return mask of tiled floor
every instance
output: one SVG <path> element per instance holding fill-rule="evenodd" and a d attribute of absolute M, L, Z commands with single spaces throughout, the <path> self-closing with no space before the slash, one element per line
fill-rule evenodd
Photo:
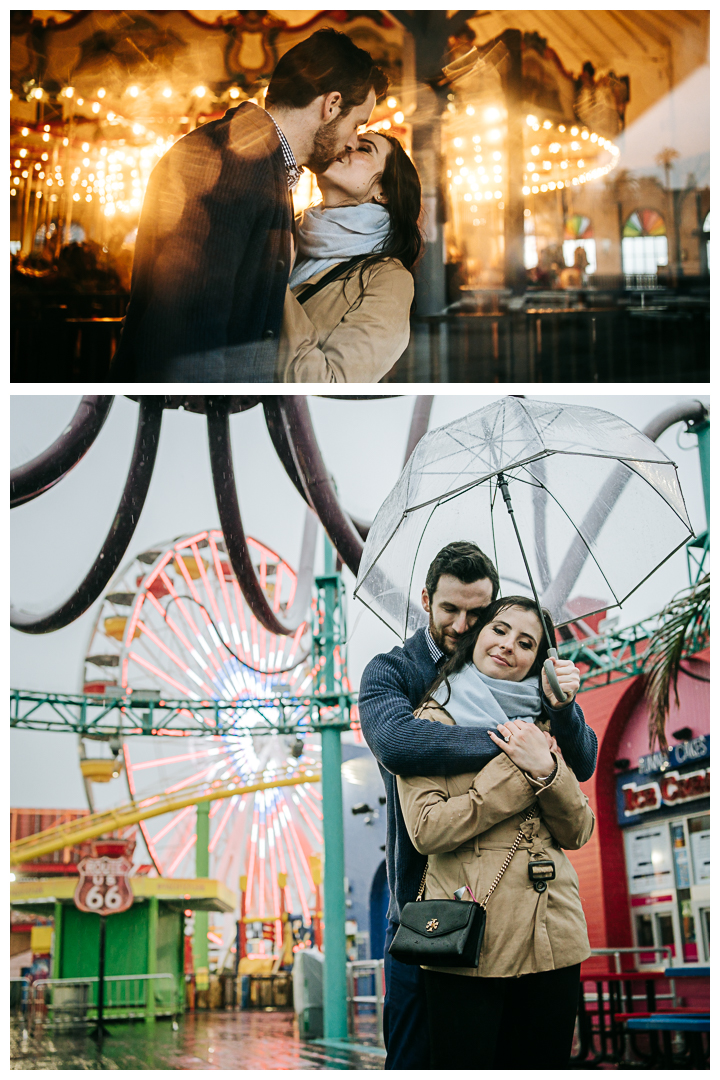
<path fill-rule="evenodd" d="M 311 1070 L 322 1069 L 377 1070 L 384 1067 L 384 1055 L 373 1048 L 366 1050 L 328 1047 L 300 1040 L 295 1015 L 290 1011 L 238 1011 L 232 1012 L 186 1013 L 174 1032 L 170 1020 L 158 1020 L 152 1029 L 140 1022 L 110 1025 L 111 1036 L 105 1039 L 101 1055 L 93 1040 L 86 1034 L 44 1034 L 23 1038 L 21 1026 L 13 1024 L 11 1038 L 11 1069 L 69 1070 L 75 1069 L 130 1070 L 218 1070 L 241 1069 Z M 367 1040 L 360 1034 L 357 1039 L 371 1043 L 372 1037 L 369 1031 Z"/>

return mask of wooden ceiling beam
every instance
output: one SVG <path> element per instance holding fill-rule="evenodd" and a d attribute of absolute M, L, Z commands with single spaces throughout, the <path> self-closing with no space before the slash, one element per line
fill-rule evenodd
<path fill-rule="evenodd" d="M 639 45 L 642 50 L 647 55 L 649 51 L 645 45 L 637 36 L 636 32 L 626 24 L 619 13 L 615 11 L 609 11 L 607 12 L 629 37 L 633 43 Z"/>
<path fill-rule="evenodd" d="M 624 59 L 629 59 L 627 54 L 617 40 L 612 38 L 602 27 L 594 17 L 592 12 L 584 9 L 581 13 L 584 17 L 598 33 L 602 34 L 612 47 L 615 52 L 620 54 Z"/>

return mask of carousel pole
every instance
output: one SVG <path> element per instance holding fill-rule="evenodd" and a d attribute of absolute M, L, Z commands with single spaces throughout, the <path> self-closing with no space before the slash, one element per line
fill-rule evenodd
<path fill-rule="evenodd" d="M 522 192 L 523 158 L 523 92 L 522 69 L 522 35 L 520 30 L 510 29 L 503 33 L 501 39 L 509 51 L 502 79 L 507 115 L 507 157 L 508 187 L 504 212 L 504 266 L 505 286 L 517 294 L 523 293 L 526 285 L 526 273 L 524 263 L 524 198 Z"/>
<path fill-rule="evenodd" d="M 29 237 L 30 209 L 30 204 L 32 196 L 32 189 L 33 171 L 29 163 L 27 170 L 28 175 L 24 182 L 21 241 L 20 257 L 25 257 L 32 249 L 32 245 L 28 243 Z"/>

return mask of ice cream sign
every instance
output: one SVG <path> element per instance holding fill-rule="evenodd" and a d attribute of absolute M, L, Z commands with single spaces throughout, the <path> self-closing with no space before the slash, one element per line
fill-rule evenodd
<path fill-rule="evenodd" d="M 625 816 L 634 816 L 638 814 L 660 809 L 664 805 L 671 806 L 710 795 L 710 768 L 690 773 L 680 774 L 676 772 L 667 772 L 659 780 L 644 784 L 630 783 L 622 786 L 623 804 Z"/>

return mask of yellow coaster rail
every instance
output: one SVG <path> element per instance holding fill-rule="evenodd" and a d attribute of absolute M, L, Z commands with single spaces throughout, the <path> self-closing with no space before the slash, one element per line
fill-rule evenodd
<path fill-rule="evenodd" d="M 203 783 L 185 787 L 172 793 L 149 796 L 120 807 L 78 818 L 13 842 L 10 846 L 10 866 L 16 866 L 65 847 L 72 846 L 153 817 L 178 810 L 188 806 L 272 788 L 318 782 L 322 779 L 320 772 L 302 772 L 289 776 L 261 779 L 248 783 L 216 781 L 216 786 Z"/>

